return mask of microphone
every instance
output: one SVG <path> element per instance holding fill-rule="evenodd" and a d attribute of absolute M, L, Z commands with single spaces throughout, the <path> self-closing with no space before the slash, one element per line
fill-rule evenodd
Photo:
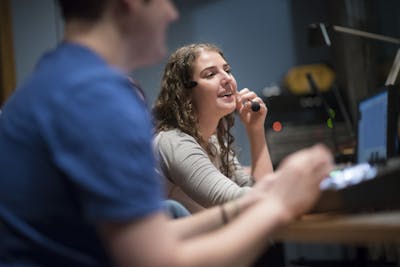
<path fill-rule="evenodd" d="M 251 109 L 253 112 L 257 112 L 259 111 L 261 107 L 259 102 L 253 101 L 249 99 L 248 101 L 252 102 L 251 103 Z"/>
<path fill-rule="evenodd" d="M 354 127 L 350 119 L 350 116 L 348 112 L 345 107 L 345 104 L 336 85 L 334 84 L 333 83 L 332 90 L 333 92 L 336 100 L 339 106 L 339 108 L 345 121 L 349 135 L 351 138 L 355 138 Z M 332 112 L 333 110 L 329 105 L 326 100 L 320 92 L 313 78 L 311 73 L 306 73 L 306 77 L 310 86 L 311 91 L 322 99 L 324 107 L 330 118 L 332 118 Z"/>
<path fill-rule="evenodd" d="M 306 77 L 310 87 L 311 92 L 318 96 L 322 101 L 323 106 L 329 117 L 329 118 L 334 119 L 333 116 L 333 110 L 329 105 L 325 98 L 320 91 L 311 73 L 306 73 Z"/>
<path fill-rule="evenodd" d="M 184 85 L 187 89 L 191 89 L 197 86 L 197 82 L 195 81 L 187 81 L 189 82 L 185 82 Z"/>
<path fill-rule="evenodd" d="M 332 138 L 333 145 L 335 157 L 339 154 L 339 148 L 336 136 L 336 129 L 334 120 L 335 118 L 334 110 L 332 109 L 320 91 L 311 73 L 306 73 L 306 76 L 311 92 L 318 96 L 322 101 L 323 106 L 332 124 L 331 123 L 332 134 L 331 138 Z"/>

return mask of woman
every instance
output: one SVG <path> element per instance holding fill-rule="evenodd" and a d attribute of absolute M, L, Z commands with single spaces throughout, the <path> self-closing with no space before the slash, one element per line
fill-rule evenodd
<path fill-rule="evenodd" d="M 161 84 L 161 91 L 155 104 L 153 111 L 156 121 L 156 127 L 155 150 L 159 157 L 161 169 L 167 180 L 168 197 L 179 201 L 192 212 L 196 212 L 205 208 L 235 199 L 250 191 L 253 184 L 265 174 L 273 172 L 272 165 L 265 138 L 264 122 L 267 114 L 267 108 L 261 99 L 253 92 L 246 88 L 238 92 L 236 80 L 231 72 L 231 68 L 220 49 L 213 44 L 192 44 L 180 48 L 170 56 L 165 68 Z M 234 138 L 230 132 L 234 122 L 234 113 L 235 109 L 245 127 L 250 141 L 251 155 L 251 172 L 245 171 L 238 161 L 233 146 Z M 252 111 L 251 106 L 254 102 L 259 103 L 260 110 Z"/>

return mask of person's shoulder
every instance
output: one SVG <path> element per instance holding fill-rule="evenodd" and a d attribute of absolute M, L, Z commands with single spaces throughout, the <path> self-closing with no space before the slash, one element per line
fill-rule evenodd
<path fill-rule="evenodd" d="M 58 88 L 53 93 L 57 95 L 58 99 L 70 101 L 83 100 L 101 105 L 116 103 L 119 107 L 123 103 L 128 102 L 127 107 L 132 100 L 138 103 L 137 95 L 130 82 L 127 75 L 120 70 L 110 65 L 102 58 L 92 50 L 82 45 L 71 43 L 65 43 L 57 47 L 54 51 L 43 57 L 41 64 L 41 73 L 47 73 L 59 83 L 53 88 Z M 134 110 L 134 104 L 130 107 Z M 45 84 L 49 85 L 50 82 Z"/>
<path fill-rule="evenodd" d="M 169 129 L 171 130 L 161 131 L 155 136 L 153 145 L 155 153 L 159 155 L 164 161 L 175 162 L 180 162 L 184 160 L 188 159 L 189 155 L 206 155 L 206 152 L 204 150 L 194 137 L 177 129 Z"/>
<path fill-rule="evenodd" d="M 185 146 L 200 146 L 194 137 L 186 133 L 185 133 L 178 129 L 170 129 L 165 131 L 161 131 L 157 133 L 154 139 L 154 142 L 155 146 L 162 150 L 165 149 L 174 150 L 178 150 L 180 147 Z"/>
<path fill-rule="evenodd" d="M 36 66 L 37 72 L 37 76 L 48 75 L 60 82 L 69 87 L 89 81 L 93 82 L 96 80 L 101 81 L 119 78 L 123 76 L 122 72 L 112 67 L 100 56 L 94 51 L 89 48 L 79 44 L 64 42 L 59 45 L 54 49 L 44 54 Z"/>
<path fill-rule="evenodd" d="M 181 130 L 174 128 L 175 129 L 170 129 L 165 131 L 161 131 L 157 133 L 155 139 L 164 142 L 172 142 L 176 143 L 178 141 L 195 141 L 195 139 L 190 135 L 181 131 Z"/>

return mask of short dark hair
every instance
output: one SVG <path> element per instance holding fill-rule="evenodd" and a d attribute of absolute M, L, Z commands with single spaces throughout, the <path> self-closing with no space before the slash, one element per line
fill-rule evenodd
<path fill-rule="evenodd" d="M 58 0 L 61 11 L 63 18 L 67 21 L 71 19 L 81 19 L 90 21 L 94 21 L 100 18 L 104 11 L 107 5 L 110 0 Z"/>

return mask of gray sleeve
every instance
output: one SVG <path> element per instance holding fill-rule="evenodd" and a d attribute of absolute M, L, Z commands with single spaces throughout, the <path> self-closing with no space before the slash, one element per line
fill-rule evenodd
<path fill-rule="evenodd" d="M 234 162 L 236 169 L 234 176 L 232 178 L 233 181 L 237 184 L 242 187 L 247 186 L 253 186 L 255 182 L 255 180 L 242 166 L 239 162 L 237 158 L 235 156 L 234 161 Z"/>
<path fill-rule="evenodd" d="M 242 187 L 221 173 L 213 164 L 206 153 L 196 141 L 193 137 L 183 133 L 179 133 L 171 134 L 171 132 L 166 132 L 158 135 L 155 141 L 155 148 L 158 154 L 162 171 L 167 178 L 173 183 L 178 186 L 189 196 L 195 201 L 206 207 L 220 204 L 239 197 L 250 190 L 252 188 L 247 186 Z"/>

